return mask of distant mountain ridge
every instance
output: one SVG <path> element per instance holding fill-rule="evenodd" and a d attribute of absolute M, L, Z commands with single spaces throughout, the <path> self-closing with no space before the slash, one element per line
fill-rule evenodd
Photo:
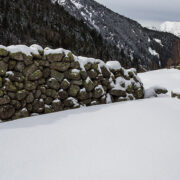
<path fill-rule="evenodd" d="M 180 37 L 180 22 L 175 22 L 167 21 L 163 23 L 160 25 L 160 26 L 159 30 L 164 32 L 168 32 L 173 34 L 179 37 Z"/>
<path fill-rule="evenodd" d="M 178 39 L 176 37 L 168 33 L 160 33 L 152 30 L 152 31 L 148 30 L 135 21 L 118 14 L 114 12 L 93 0 L 58 0 L 58 3 L 62 6 L 72 15 L 76 18 L 85 22 L 90 28 L 95 29 L 101 34 L 103 38 L 107 40 L 111 45 L 115 46 L 133 61 L 133 59 L 142 66 L 146 69 L 160 68 L 166 66 L 169 58 L 173 58 L 173 51 L 175 43 Z M 57 0 L 53 0 L 54 3 Z M 152 49 L 153 51 L 149 50 Z"/>

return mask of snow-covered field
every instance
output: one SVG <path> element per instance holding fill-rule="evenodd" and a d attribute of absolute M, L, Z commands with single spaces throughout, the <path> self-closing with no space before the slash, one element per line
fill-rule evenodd
<path fill-rule="evenodd" d="M 140 73 L 139 76 L 143 82 L 145 88 L 147 89 L 153 86 L 161 86 L 168 89 L 169 91 L 169 95 L 170 95 L 172 90 L 180 90 L 180 70 L 172 69 L 165 69 L 161 70 L 151 71 L 144 73 Z"/>
<path fill-rule="evenodd" d="M 156 98 L 127 102 L 96 106 L 68 111 L 29 118 L 0 124 L 0 180 L 96 180 L 180 180 L 180 115 L 179 110 L 180 104 L 180 100 L 167 97 Z M 146 87 L 157 85 L 163 86 L 171 90 L 180 88 L 180 71 L 174 70 L 160 70 L 139 74 Z"/>

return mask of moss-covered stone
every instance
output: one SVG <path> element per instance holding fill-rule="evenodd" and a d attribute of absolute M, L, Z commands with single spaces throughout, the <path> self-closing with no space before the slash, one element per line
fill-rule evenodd
<path fill-rule="evenodd" d="M 85 100 L 89 98 L 89 95 L 85 89 L 81 89 L 77 97 L 79 100 Z"/>
<path fill-rule="evenodd" d="M 44 104 L 50 105 L 52 103 L 53 99 L 52 97 L 46 97 L 44 102 L 46 103 Z"/>
<path fill-rule="evenodd" d="M 96 70 L 97 72 L 98 70 L 98 64 L 97 63 L 93 63 L 92 65 L 92 69 Z"/>
<path fill-rule="evenodd" d="M 47 84 L 49 87 L 50 88 L 57 90 L 60 88 L 60 84 L 59 83 L 56 79 L 52 78 L 48 80 L 47 83 Z"/>
<path fill-rule="evenodd" d="M 71 84 L 81 86 L 83 85 L 83 80 L 79 79 L 81 80 L 74 80 L 70 81 Z"/>
<path fill-rule="evenodd" d="M 52 105 L 52 107 L 55 112 L 63 110 L 63 107 L 60 100 L 57 99 L 53 101 L 51 107 Z"/>
<path fill-rule="evenodd" d="M 75 85 L 71 85 L 68 92 L 69 96 L 74 97 L 78 96 L 77 95 L 80 90 L 79 86 Z"/>
<path fill-rule="evenodd" d="M 50 62 L 57 62 L 62 61 L 63 57 L 65 56 L 64 53 L 61 53 L 57 54 L 52 54 L 46 55 L 47 60 Z"/>
<path fill-rule="evenodd" d="M 28 56 L 22 53 L 23 52 L 18 52 L 16 53 L 10 53 L 10 58 L 18 61 L 25 61 L 28 60 L 26 61 L 32 60 L 33 57 L 32 56 Z"/>
<path fill-rule="evenodd" d="M 95 86 L 94 87 L 94 83 L 89 79 L 86 79 L 83 83 L 84 86 L 87 92 L 89 92 L 93 90 Z"/>
<path fill-rule="evenodd" d="M 17 91 L 16 96 L 18 101 L 19 100 L 20 101 L 24 99 L 27 95 L 27 91 L 25 89 L 23 90 Z"/>
<path fill-rule="evenodd" d="M 50 68 L 58 71 L 64 72 L 68 70 L 70 66 L 70 63 L 68 62 L 54 62 L 56 63 L 52 63 L 50 67 L 52 67 Z"/>
<path fill-rule="evenodd" d="M 69 70 L 69 71 L 65 73 L 67 74 L 65 74 L 68 79 L 73 80 L 80 80 L 81 79 L 80 70 L 74 69 L 73 70 Z"/>
<path fill-rule="evenodd" d="M 64 78 L 64 74 L 54 70 L 51 70 L 51 77 L 56 79 L 57 81 L 61 82 Z"/>
<path fill-rule="evenodd" d="M 129 85 L 126 90 L 128 93 L 133 93 L 133 86 L 131 85 Z"/>
<path fill-rule="evenodd" d="M 111 73 L 110 72 L 105 66 L 102 66 L 101 69 L 102 73 L 104 78 L 110 78 Z"/>
<path fill-rule="evenodd" d="M 136 90 L 134 94 L 135 98 L 138 99 L 143 99 L 144 97 L 144 92 L 143 88 L 140 88 Z"/>
<path fill-rule="evenodd" d="M 46 114 L 53 113 L 54 111 L 54 109 L 49 105 L 50 106 L 45 105 L 44 112 Z"/>
<path fill-rule="evenodd" d="M 44 70 L 43 68 L 43 77 L 46 79 L 50 77 L 51 72 L 49 68 L 45 68 Z"/>
<path fill-rule="evenodd" d="M 24 69 L 23 74 L 27 77 L 28 77 L 34 73 L 34 72 L 38 70 L 38 68 L 36 64 L 33 64 L 28 66 Z"/>
<path fill-rule="evenodd" d="M 10 98 L 11 99 L 16 99 L 16 93 L 14 92 L 8 92 L 7 94 Z"/>
<path fill-rule="evenodd" d="M 68 98 L 64 101 L 64 106 L 67 107 L 77 107 L 75 108 L 79 107 L 78 100 L 74 98 L 70 98 L 72 97 Z"/>
<path fill-rule="evenodd" d="M 0 56 L 4 57 L 8 55 L 9 52 L 4 48 L 0 48 Z"/>
<path fill-rule="evenodd" d="M 66 91 L 62 90 L 60 91 L 59 92 L 59 98 L 62 100 L 66 99 L 67 97 L 68 99 L 68 93 Z"/>
<path fill-rule="evenodd" d="M 35 91 L 34 95 L 36 99 L 39 99 L 40 98 L 42 93 L 41 94 L 41 89 L 40 91 L 39 89 Z"/>
<path fill-rule="evenodd" d="M 118 97 L 126 97 L 126 91 L 118 89 L 112 89 L 110 92 L 111 95 Z"/>
<path fill-rule="evenodd" d="M 80 69 L 80 65 L 78 61 L 73 61 L 75 62 L 71 62 L 70 67 L 70 68 L 75 69 Z"/>
<path fill-rule="evenodd" d="M 86 100 L 81 100 L 80 103 L 82 105 L 90 106 L 92 101 L 92 99 L 84 99 Z"/>
<path fill-rule="evenodd" d="M 14 69 L 16 65 L 16 61 L 12 60 L 10 60 L 8 64 L 9 64 L 9 70 L 14 70 Z"/>
<path fill-rule="evenodd" d="M 97 71 L 96 71 L 93 69 L 91 69 L 91 70 L 87 72 L 89 77 L 92 79 L 96 79 L 96 78 L 98 75 Z"/>
<path fill-rule="evenodd" d="M 12 92 L 16 92 L 17 90 L 16 86 L 10 81 L 6 81 L 5 84 L 5 89 L 8 91 Z"/>
<path fill-rule="evenodd" d="M 74 61 L 74 57 L 72 53 L 73 52 L 69 52 L 67 55 L 71 63 L 72 62 Z"/>
<path fill-rule="evenodd" d="M 29 91 L 35 90 L 37 87 L 37 83 L 35 82 L 30 81 L 26 81 L 25 84 L 25 89 Z"/>
<path fill-rule="evenodd" d="M 36 81 L 34 80 L 39 80 L 43 75 L 44 74 L 40 71 L 42 70 L 36 70 L 36 71 L 32 73 L 29 77 L 29 80 Z"/>
<path fill-rule="evenodd" d="M 33 112 L 36 113 L 43 113 L 44 112 L 45 104 L 44 106 L 44 101 L 36 99 L 36 101 L 35 99 L 32 105 L 33 107 Z"/>
<path fill-rule="evenodd" d="M 80 71 L 81 78 L 84 80 L 86 80 L 88 76 L 87 72 L 85 71 Z"/>
<path fill-rule="evenodd" d="M 12 104 L 13 106 L 16 110 L 20 110 L 21 106 L 21 103 L 20 102 L 16 100 L 12 100 L 11 102 L 11 106 Z"/>
<path fill-rule="evenodd" d="M 24 88 L 24 84 L 19 82 L 15 82 L 15 86 L 16 86 L 18 90 L 20 90 Z"/>
<path fill-rule="evenodd" d="M 23 72 L 24 68 L 25 70 L 25 66 L 24 62 L 18 62 L 15 67 L 15 70 L 21 72 Z"/>
<path fill-rule="evenodd" d="M 51 66 L 50 65 L 49 61 L 45 60 L 40 60 L 38 61 L 40 66 L 47 67 Z"/>
<path fill-rule="evenodd" d="M 130 78 L 133 78 L 134 76 L 134 72 L 130 71 L 128 71 L 128 74 Z"/>
<path fill-rule="evenodd" d="M 29 113 L 27 109 L 25 108 L 16 113 L 15 114 L 13 118 L 14 119 L 24 118 L 29 117 Z"/>
<path fill-rule="evenodd" d="M 61 88 L 65 90 L 69 88 L 70 84 L 70 82 L 66 79 L 64 79 L 61 84 Z"/>
<path fill-rule="evenodd" d="M 5 76 L 8 69 L 8 64 L 4 63 L 6 62 L 0 61 L 0 76 Z"/>
<path fill-rule="evenodd" d="M 168 90 L 164 88 L 155 88 L 156 95 L 157 94 L 167 94 L 168 92 Z"/>
<path fill-rule="evenodd" d="M 97 99 L 104 95 L 104 91 L 102 87 L 103 86 L 98 86 L 100 87 L 96 87 L 93 92 L 93 97 Z"/>
<path fill-rule="evenodd" d="M 129 100 L 134 100 L 134 97 L 132 95 L 128 95 Z"/>
<path fill-rule="evenodd" d="M 4 94 L 4 93 L 0 88 L 0 96 L 1 98 Z"/>
<path fill-rule="evenodd" d="M 85 64 L 84 67 L 86 71 L 89 71 L 91 69 L 92 65 L 93 64 L 89 62 Z"/>
<path fill-rule="evenodd" d="M 57 98 L 58 96 L 58 92 L 57 94 L 56 90 L 52 89 L 48 89 L 46 90 L 46 94 L 48 97 Z"/>
<path fill-rule="evenodd" d="M 15 108 L 11 105 L 3 105 L 5 106 L 1 106 L 0 109 L 0 118 L 2 121 L 6 121 L 11 119 L 11 118 L 15 113 Z"/>
<path fill-rule="evenodd" d="M 32 103 L 34 101 L 34 97 L 33 93 L 29 93 L 27 97 L 26 98 L 26 102 L 28 103 Z"/>
<path fill-rule="evenodd" d="M 10 103 L 10 99 L 9 96 L 5 95 L 4 96 L 0 98 L 0 105 L 4 105 Z"/>

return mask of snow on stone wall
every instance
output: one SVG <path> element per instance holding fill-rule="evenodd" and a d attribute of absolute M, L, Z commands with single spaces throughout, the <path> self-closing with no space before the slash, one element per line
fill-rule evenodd
<path fill-rule="evenodd" d="M 61 48 L 57 49 L 43 48 L 38 45 L 33 45 L 29 47 L 22 45 L 11 46 L 7 47 L 0 45 L 0 119 L 6 121 L 30 116 L 34 115 L 50 113 L 69 109 L 78 108 L 82 106 L 86 106 L 110 103 L 144 98 L 144 91 L 142 83 L 138 77 L 135 69 L 126 70 L 116 61 L 110 61 L 105 64 L 102 60 L 77 56 L 73 55 L 70 51 Z"/>

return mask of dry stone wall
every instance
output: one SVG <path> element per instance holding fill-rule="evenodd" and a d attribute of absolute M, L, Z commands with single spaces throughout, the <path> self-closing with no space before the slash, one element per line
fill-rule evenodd
<path fill-rule="evenodd" d="M 126 70 L 116 61 L 109 61 L 105 63 L 101 60 L 90 58 L 80 57 L 73 55 L 70 51 L 62 49 L 57 49 L 43 48 L 37 45 L 33 45 L 29 47 L 22 45 L 10 46 L 6 47 L 1 45 L 0 48 L 0 119 L 3 121 L 12 120 L 20 118 L 27 117 L 34 115 L 50 113 L 69 109 L 78 108 L 82 106 L 87 106 L 138 99 L 144 98 L 144 92 L 143 85 L 138 77 L 135 69 Z"/>

